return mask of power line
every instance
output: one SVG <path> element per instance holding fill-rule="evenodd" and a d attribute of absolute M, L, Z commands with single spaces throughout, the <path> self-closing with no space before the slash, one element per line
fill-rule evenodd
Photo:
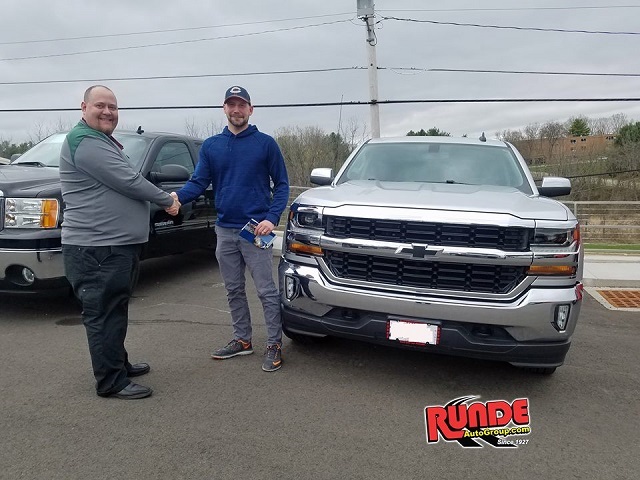
<path fill-rule="evenodd" d="M 83 79 L 53 80 L 4 82 L 0 82 L 0 85 L 13 85 L 42 84 L 75 83 L 81 82 L 85 83 L 94 82 L 142 80 L 186 79 L 219 77 L 240 76 L 291 74 L 306 73 L 315 73 L 354 70 L 363 70 L 368 67 L 352 66 L 354 67 L 341 67 L 317 69 L 293 70 L 289 70 L 258 72 L 228 73 L 182 75 L 162 76 L 128 77 Z"/>
<path fill-rule="evenodd" d="M 320 18 L 348 15 L 353 16 L 353 12 L 344 12 L 339 13 L 268 20 L 245 22 L 168 29 L 151 30 L 135 32 L 124 32 L 111 34 L 93 35 L 43 39 L 0 42 L 0 45 L 15 45 L 39 43 L 48 43 L 62 41 L 68 41 L 143 35 L 162 33 L 170 33 L 200 30 L 214 28 L 224 28 L 229 27 L 253 25 Z M 586 6 L 564 7 L 527 7 L 505 8 L 470 8 L 448 9 L 386 9 L 378 10 L 378 12 L 455 12 L 514 11 L 559 10 L 602 9 L 640 8 L 640 5 L 615 5 L 611 6 Z"/>
<path fill-rule="evenodd" d="M 628 98 L 551 98 L 541 99 L 537 98 L 525 99 L 429 99 L 395 100 L 363 101 L 301 103 L 276 104 L 254 105 L 255 108 L 286 108 L 309 107 L 342 106 L 358 106 L 376 104 L 442 103 L 523 103 L 546 102 L 640 102 L 640 97 L 632 97 Z M 197 109 L 221 109 L 222 105 L 180 105 L 176 106 L 149 106 L 119 107 L 119 110 L 174 110 Z M 0 113 L 56 112 L 71 111 L 78 111 L 77 107 L 71 108 L 32 108 L 10 109 L 0 109 Z"/>
<path fill-rule="evenodd" d="M 351 20 L 339 20 L 306 25 L 254 32 L 229 35 L 207 38 L 167 42 L 151 44 L 93 50 L 53 54 L 19 57 L 6 58 L 0 59 L 0 61 L 5 61 L 26 60 L 57 57 L 81 55 L 86 54 L 128 50 L 146 48 L 150 47 L 165 46 L 183 44 L 234 38 L 289 31 L 348 22 Z"/>
<path fill-rule="evenodd" d="M 0 42 L 0 45 L 15 45 L 39 43 L 48 43 L 62 41 L 68 41 L 143 35 L 162 33 L 169 33 L 200 30 L 214 28 L 221 28 L 252 25 L 310 19 L 331 17 L 347 15 L 353 16 L 353 12 L 343 12 L 339 13 L 318 15 L 248 22 L 190 27 L 141 31 L 137 32 L 125 32 L 110 34 L 95 35 L 29 40 Z M 586 6 L 564 7 L 527 7 L 505 8 L 470 8 L 448 9 L 386 9 L 378 10 L 378 12 L 451 12 L 516 11 L 555 10 L 607 9 L 640 8 L 640 5 L 615 5 L 611 6 Z"/>
<path fill-rule="evenodd" d="M 242 72 L 207 74 L 172 75 L 101 78 L 67 79 L 20 81 L 2 81 L 0 85 L 21 85 L 44 84 L 79 83 L 122 81 L 169 80 L 178 79 L 195 79 L 200 78 L 250 76 L 314 73 L 362 70 L 367 70 L 366 66 L 353 66 L 349 67 L 341 67 L 289 70 L 280 70 L 257 72 Z M 619 77 L 640 77 L 640 73 L 615 73 L 593 72 L 569 72 L 547 71 L 507 70 L 471 69 L 431 68 L 409 67 L 378 67 L 378 70 L 388 71 L 429 72 L 474 73 L 509 74 L 545 75 L 590 76 Z"/>
<path fill-rule="evenodd" d="M 610 35 L 640 35 L 640 32 L 599 31 L 564 29 L 543 28 L 531 27 L 506 26 L 496 25 L 488 25 L 471 23 L 449 22 L 445 22 L 429 20 L 421 20 L 408 18 L 388 17 L 382 17 L 382 20 L 392 20 L 408 22 L 425 23 L 441 25 L 460 26 L 499 29 L 510 29 L 524 31 L 558 32 L 563 33 L 603 34 Z"/>
<path fill-rule="evenodd" d="M 570 176 L 565 176 L 565 178 L 573 179 L 598 176 L 612 175 L 624 173 L 639 172 L 640 170 L 640 169 L 629 169 L 631 170 L 614 171 L 610 172 L 606 172 L 591 174 L 578 175 Z"/>
<path fill-rule="evenodd" d="M 181 28 L 132 32 L 127 32 L 111 34 L 95 35 L 58 38 L 35 40 L 29 40 L 5 42 L 0 42 L 0 45 L 13 45 L 39 43 L 48 43 L 60 41 L 66 41 L 92 39 L 143 35 L 161 33 L 168 33 L 199 30 L 206 29 L 253 25 L 259 24 L 311 19 L 338 16 L 349 15 L 353 18 L 353 12 L 343 13 L 329 14 L 281 19 L 226 24 Z"/>
<path fill-rule="evenodd" d="M 350 19 L 291 27 L 255 32 L 221 36 L 215 37 L 159 43 L 83 51 L 18 57 L 0 58 L 0 61 L 6 61 L 27 60 L 100 53 L 164 46 L 166 46 L 243 37 L 301 29 L 350 22 Z M 489 25 L 454 22 L 445 22 L 394 17 L 382 17 L 383 20 L 388 20 L 445 25 L 501 29 L 512 29 L 526 31 L 533 31 L 592 34 L 625 35 L 640 35 L 640 32 L 591 31 L 585 30 L 577 30 L 511 26 Z M 104 36 L 95 36 L 93 37 L 75 37 L 57 40 L 68 40 L 86 38 L 99 38 Z M 138 32 L 139 33 L 121 34 L 116 35 L 131 35 L 156 32 Z M 193 29 L 202 28 L 212 28 L 210 27 L 193 27 Z M 181 29 L 165 30 L 166 31 L 177 31 Z M 10 42 L 1 44 L 12 44 Z M 31 42 L 19 42 L 23 43 L 33 43 Z M 103 35 L 107 37 L 112 35 Z"/>
<path fill-rule="evenodd" d="M 457 12 L 480 11 L 480 12 L 487 11 L 519 11 L 542 10 L 570 10 L 593 9 L 610 9 L 633 8 L 640 8 L 640 5 L 614 5 L 612 6 L 585 6 L 563 7 L 523 7 L 501 8 L 468 8 L 446 9 L 379 9 L 378 12 Z"/>
<path fill-rule="evenodd" d="M 623 77 L 640 77 L 640 73 L 614 73 L 592 72 L 569 72 L 547 71 L 508 70 L 473 69 L 430 68 L 400 67 L 399 68 L 391 67 L 385 67 L 380 69 L 417 71 L 432 72 L 442 72 L 465 73 L 483 73 L 506 74 L 522 74 L 545 75 L 558 75 L 581 76 L 600 76 Z"/>

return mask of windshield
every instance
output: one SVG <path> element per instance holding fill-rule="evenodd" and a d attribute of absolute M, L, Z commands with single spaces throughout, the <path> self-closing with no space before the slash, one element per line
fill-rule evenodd
<path fill-rule="evenodd" d="M 29 164 L 40 165 L 48 167 L 59 167 L 60 153 L 62 145 L 67 133 L 57 133 L 48 137 L 37 144 L 12 162 L 12 164 Z M 124 151 L 132 167 L 138 169 L 141 165 L 147 147 L 150 140 L 139 135 L 127 134 L 120 134 L 116 132 L 113 136 L 124 146 Z"/>
<path fill-rule="evenodd" d="M 446 143 L 394 143 L 374 144 L 370 143 L 362 147 L 343 173 L 336 183 L 342 183 L 354 180 L 373 180 L 391 182 L 413 182 L 488 185 L 514 187 L 528 194 L 532 192 L 519 163 L 509 148 L 496 146 Z"/>

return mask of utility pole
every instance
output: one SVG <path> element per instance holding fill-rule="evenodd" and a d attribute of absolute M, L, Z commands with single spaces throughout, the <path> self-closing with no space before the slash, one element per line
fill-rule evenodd
<path fill-rule="evenodd" d="M 357 0 L 357 16 L 366 23 L 367 35 L 368 69 L 370 108 L 370 114 L 371 132 L 372 138 L 380 138 L 380 123 L 378 97 L 377 62 L 376 57 L 376 44 L 377 42 L 374 30 L 374 5 L 373 0 Z"/>

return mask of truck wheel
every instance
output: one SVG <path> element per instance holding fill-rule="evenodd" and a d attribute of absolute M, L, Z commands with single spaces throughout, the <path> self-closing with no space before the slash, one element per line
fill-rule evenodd
<path fill-rule="evenodd" d="M 287 330 L 283 328 L 283 333 L 290 339 L 294 342 L 303 345 L 310 345 L 314 344 L 323 339 L 323 337 L 316 337 L 292 332 Z"/>
<path fill-rule="evenodd" d="M 557 367 L 524 367 L 524 371 L 525 370 L 531 373 L 545 375 L 550 375 L 554 373 Z"/>

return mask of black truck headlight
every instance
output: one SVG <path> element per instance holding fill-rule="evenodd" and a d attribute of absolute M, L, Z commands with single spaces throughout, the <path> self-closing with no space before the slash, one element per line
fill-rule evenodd
<path fill-rule="evenodd" d="M 534 238 L 532 242 L 532 247 L 568 247 L 574 244 L 579 244 L 580 240 L 580 234 L 579 225 L 576 224 L 576 226 L 572 228 L 536 228 L 534 234 Z"/>

